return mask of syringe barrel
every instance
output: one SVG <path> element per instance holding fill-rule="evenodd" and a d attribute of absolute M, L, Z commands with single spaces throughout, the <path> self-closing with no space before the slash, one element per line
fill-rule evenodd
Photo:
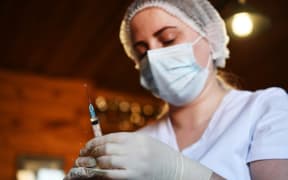
<path fill-rule="evenodd" d="M 93 132 L 95 137 L 102 136 L 102 132 L 99 122 L 100 121 L 96 118 L 92 118 L 90 119 L 91 121 Z"/>

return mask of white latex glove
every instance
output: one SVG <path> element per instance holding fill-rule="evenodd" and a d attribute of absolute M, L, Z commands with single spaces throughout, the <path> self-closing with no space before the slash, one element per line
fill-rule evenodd
<path fill-rule="evenodd" d="M 193 179 L 202 180 L 209 180 L 212 174 L 211 170 L 196 162 L 184 157 L 182 154 L 174 150 L 167 145 L 148 136 L 136 133 L 115 133 L 91 139 L 80 152 L 80 156 L 76 161 L 76 165 L 83 167 L 94 167 L 94 172 L 89 173 L 84 170 L 80 171 L 75 169 L 74 172 L 77 171 L 78 176 L 84 175 L 88 177 L 100 175 L 104 177 L 113 179 L 144 180 L 189 180 Z M 102 169 L 95 168 L 95 162 L 92 157 L 96 158 L 97 166 Z M 73 177 L 70 172 L 67 177 Z"/>
<path fill-rule="evenodd" d="M 95 168 L 78 167 L 74 167 L 70 169 L 70 170 L 66 176 L 63 180 L 87 180 L 88 178 L 92 180 L 107 180 L 107 178 L 103 177 L 103 173 L 100 172 L 103 170 Z M 98 178 L 95 178 L 96 177 Z"/>

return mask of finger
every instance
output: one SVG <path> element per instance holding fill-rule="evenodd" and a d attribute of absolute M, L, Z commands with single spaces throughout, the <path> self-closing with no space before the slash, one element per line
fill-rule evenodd
<path fill-rule="evenodd" d="M 98 167 L 100 167 L 102 169 L 124 169 L 126 166 L 126 164 L 124 156 L 102 156 L 96 159 Z"/>
<path fill-rule="evenodd" d="M 126 141 L 133 133 L 113 133 L 103 136 L 97 137 L 87 142 L 85 148 L 89 150 L 90 149 L 92 149 L 97 146 L 100 145 L 108 143 L 121 143 Z"/>
<path fill-rule="evenodd" d="M 103 170 L 95 168 L 89 168 L 80 167 L 76 168 L 72 168 L 64 179 L 65 180 L 77 180 L 84 179 L 82 180 L 93 177 L 97 177 L 98 180 L 100 177 L 104 177 L 104 173 Z"/>
<path fill-rule="evenodd" d="M 89 156 L 89 150 L 88 149 L 84 147 L 85 148 L 81 148 L 79 154 L 79 156 Z"/>
<path fill-rule="evenodd" d="M 76 166 L 81 167 L 96 167 L 96 162 L 95 158 L 87 156 L 88 157 L 78 157 L 75 162 Z"/>
<path fill-rule="evenodd" d="M 85 170 L 83 169 L 85 168 L 79 167 L 75 168 L 71 168 L 69 172 L 65 178 L 67 180 L 75 178 L 86 177 L 87 175 Z"/>
<path fill-rule="evenodd" d="M 121 155 L 125 154 L 125 147 L 122 146 L 117 144 L 108 143 L 106 144 L 100 145 L 95 147 L 90 151 L 89 155 L 95 158 L 102 156 L 109 155 Z"/>
<path fill-rule="evenodd" d="M 115 180 L 120 180 L 135 179 L 135 173 L 131 172 L 133 171 L 122 169 L 112 169 L 114 170 L 103 169 L 102 171 L 103 177 Z"/>
<path fill-rule="evenodd" d="M 99 177 L 103 177 L 105 173 L 104 173 L 102 169 L 96 168 L 85 168 L 86 173 L 88 177 L 98 177 L 97 180 Z"/>

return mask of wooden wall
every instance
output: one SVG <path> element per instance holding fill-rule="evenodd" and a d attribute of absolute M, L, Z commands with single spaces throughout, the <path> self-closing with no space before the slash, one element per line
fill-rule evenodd
<path fill-rule="evenodd" d="M 87 99 L 83 85 L 83 81 L 79 80 L 51 79 L 53 78 L 38 77 L 34 75 L 26 75 L 0 70 L 0 164 L 0 179 L 8 180 L 15 178 L 17 163 L 17 158 L 24 155 L 33 155 L 57 157 L 64 159 L 64 169 L 67 171 L 73 164 L 75 158 L 77 157 L 79 150 L 85 142 L 93 136 L 90 125 L 87 107 Z M 135 101 L 145 103 L 156 103 L 148 98 L 123 94 L 104 90 L 92 89 L 93 92 L 109 97 L 120 97 L 128 99 L 130 101 Z M 104 133 L 114 132 L 120 130 L 116 123 L 109 123 L 109 116 L 101 123 Z"/>

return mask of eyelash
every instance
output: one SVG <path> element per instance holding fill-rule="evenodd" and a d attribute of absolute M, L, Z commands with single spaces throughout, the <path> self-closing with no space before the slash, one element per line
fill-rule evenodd
<path fill-rule="evenodd" d="M 166 45 L 170 45 L 174 43 L 175 39 L 171 39 L 171 40 L 164 41 L 163 44 Z"/>
<path fill-rule="evenodd" d="M 175 41 L 175 39 L 171 39 L 171 40 L 164 41 L 162 42 L 164 46 L 168 46 L 174 43 Z M 139 55 L 139 61 L 140 61 L 147 55 L 147 51 L 145 51 L 145 53 Z"/>

